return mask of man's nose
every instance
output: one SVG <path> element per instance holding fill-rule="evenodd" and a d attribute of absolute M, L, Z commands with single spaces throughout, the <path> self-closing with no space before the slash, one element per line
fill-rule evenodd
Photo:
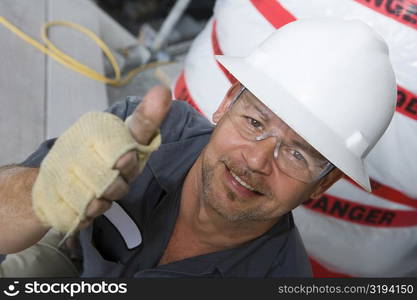
<path fill-rule="evenodd" d="M 249 168 L 251 171 L 265 175 L 270 175 L 273 169 L 274 151 L 277 144 L 277 139 L 272 136 L 265 139 L 258 141 L 252 143 L 249 147 L 244 150 L 243 155 Z"/>

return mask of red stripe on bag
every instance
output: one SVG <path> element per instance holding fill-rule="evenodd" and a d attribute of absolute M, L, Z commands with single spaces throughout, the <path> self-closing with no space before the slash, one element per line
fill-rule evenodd
<path fill-rule="evenodd" d="M 190 95 L 189 90 L 186 84 L 185 76 L 185 72 L 183 71 L 182 71 L 177 80 L 174 90 L 174 97 L 175 99 L 182 100 L 187 102 L 192 106 L 201 114 L 204 116 L 204 114 L 197 104 Z"/>
<path fill-rule="evenodd" d="M 317 278 L 349 278 L 353 276 L 332 271 L 328 269 L 313 259 L 314 258 L 309 257 L 309 258 L 313 273 L 313 276 Z"/>
<path fill-rule="evenodd" d="M 211 38 L 213 50 L 214 55 L 223 55 L 223 52 L 220 47 L 217 35 L 216 24 L 217 26 L 217 21 L 215 20 L 214 19 L 212 27 Z M 227 69 L 216 60 L 216 62 L 219 67 L 230 82 L 232 84 L 233 84 L 238 81 L 237 80 Z"/>
<path fill-rule="evenodd" d="M 402 87 L 398 85 L 397 86 L 397 100 L 396 111 L 402 114 L 415 120 L 417 120 L 417 95 L 416 95 Z"/>
<path fill-rule="evenodd" d="M 393 210 L 354 202 L 327 194 L 318 199 L 310 199 L 302 204 L 304 207 L 319 213 L 332 217 L 357 224 L 378 227 L 402 227 L 417 226 L 417 210 L 405 211 L 407 210 Z"/>
<path fill-rule="evenodd" d="M 380 13 L 412 28 L 417 29 L 417 0 L 355 0 L 355 1 Z"/>
<path fill-rule="evenodd" d="M 408 196 L 400 191 L 383 184 L 373 179 L 370 179 L 372 190 L 372 194 L 389 201 L 400 204 L 406 205 L 413 208 L 417 209 L 417 198 L 412 198 Z M 361 187 L 351 179 L 346 176 L 343 178 L 360 189 Z"/>
<path fill-rule="evenodd" d="M 296 20 L 296 18 L 289 12 L 276 0 L 249 0 L 252 4 L 264 17 L 268 22 L 276 28 L 279 28 L 286 24 Z"/>

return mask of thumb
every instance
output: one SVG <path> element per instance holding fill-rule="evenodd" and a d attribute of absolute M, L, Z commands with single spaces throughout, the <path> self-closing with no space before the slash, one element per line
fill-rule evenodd
<path fill-rule="evenodd" d="M 148 144 L 165 118 L 170 108 L 172 99 L 170 90 L 165 86 L 160 85 L 154 87 L 147 92 L 142 101 L 137 107 L 133 113 L 131 119 L 128 123 L 129 128 L 132 135 L 139 144 L 146 145 Z"/>

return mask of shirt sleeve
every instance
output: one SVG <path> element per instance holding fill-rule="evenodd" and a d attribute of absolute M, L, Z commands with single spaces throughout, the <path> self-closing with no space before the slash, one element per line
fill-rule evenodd
<path fill-rule="evenodd" d="M 35 152 L 32 153 L 26 160 L 19 164 L 20 166 L 29 167 L 39 167 L 42 161 L 52 147 L 56 139 L 51 139 L 42 143 Z"/>

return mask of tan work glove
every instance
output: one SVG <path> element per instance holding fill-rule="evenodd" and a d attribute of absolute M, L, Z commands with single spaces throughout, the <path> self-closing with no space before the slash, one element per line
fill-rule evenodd
<path fill-rule="evenodd" d="M 149 91 L 142 102 L 128 119 L 124 122 L 112 114 L 95 112 L 84 115 L 79 120 L 60 136 L 42 163 L 40 169 L 39 174 L 32 190 L 32 197 L 33 209 L 40 220 L 46 225 L 65 233 L 70 234 L 78 228 L 85 226 L 94 218 L 100 215 L 111 206 L 111 201 L 121 199 L 128 191 L 128 182 L 140 173 L 147 161 L 151 153 L 159 147 L 161 139 L 158 129 L 170 107 L 171 97 L 168 88 L 159 86 Z"/>

